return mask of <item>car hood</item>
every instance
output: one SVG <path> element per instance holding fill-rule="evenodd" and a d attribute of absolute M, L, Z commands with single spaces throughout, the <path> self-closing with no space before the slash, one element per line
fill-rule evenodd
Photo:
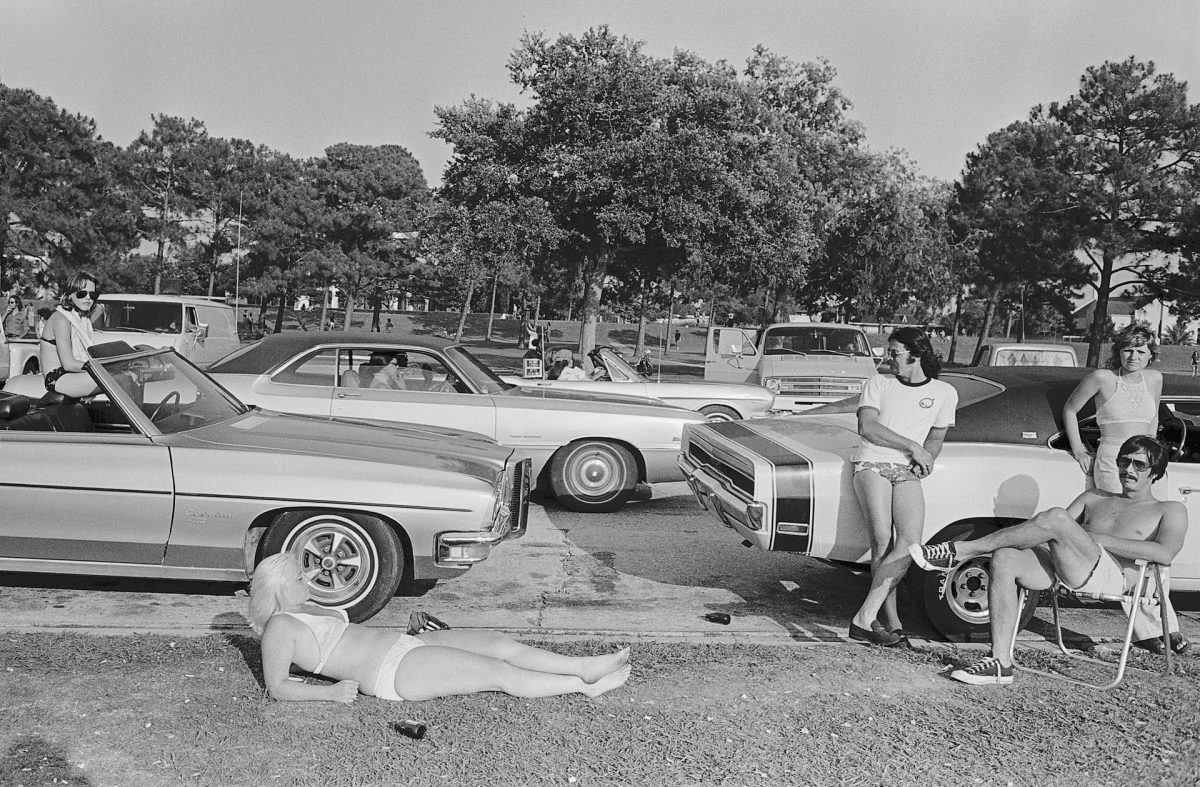
<path fill-rule="evenodd" d="M 376 425 L 347 420 L 287 414 L 267 410 L 256 409 L 220 423 L 159 438 L 166 444 L 239 449 L 382 463 L 417 468 L 432 468 L 466 474 L 491 482 L 513 451 L 489 439 L 475 434 L 431 427 L 402 424 Z"/>
<path fill-rule="evenodd" d="M 774 417 L 721 423 L 709 423 L 700 428 L 707 429 L 735 440 L 749 432 L 766 438 L 785 449 L 801 455 L 809 456 L 813 450 L 842 454 L 852 451 L 859 443 L 856 415 L 852 414 L 821 414 Z"/>

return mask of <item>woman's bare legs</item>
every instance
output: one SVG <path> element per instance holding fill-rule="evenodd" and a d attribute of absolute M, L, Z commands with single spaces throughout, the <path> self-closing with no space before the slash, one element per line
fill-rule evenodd
<path fill-rule="evenodd" d="M 473 631 L 458 629 L 448 629 L 420 633 L 419 638 L 426 644 L 455 648 L 502 661 L 515 667 L 542 673 L 575 676 L 587 683 L 592 683 L 627 664 L 629 660 L 629 649 L 625 648 L 617 652 L 588 657 L 572 657 L 525 645 L 501 634 L 488 631 Z"/>
<path fill-rule="evenodd" d="M 627 662 L 592 682 L 587 682 L 577 675 L 552 673 L 522 668 L 496 658 L 453 647 L 430 645 L 413 649 L 404 657 L 396 674 L 394 686 L 397 695 L 407 700 L 417 701 L 452 695 L 468 694 L 486 691 L 498 691 L 525 698 L 547 697 L 571 693 L 581 693 L 593 698 L 624 684 L 628 679 L 631 667 Z M 436 634 L 445 634 L 449 631 L 440 631 Z"/>
<path fill-rule="evenodd" d="M 894 485 L 871 470 L 855 472 L 853 481 L 856 494 L 870 522 L 872 543 L 872 583 L 866 599 L 852 620 L 855 625 L 868 630 L 881 611 L 884 619 L 880 621 L 889 631 L 901 628 L 896 602 L 896 588 L 912 563 L 907 548 L 912 544 L 919 543 L 924 524 L 924 500 L 921 485 L 916 481 L 907 481 Z M 888 546 L 893 537 L 893 527 L 895 538 L 889 551 Z"/>

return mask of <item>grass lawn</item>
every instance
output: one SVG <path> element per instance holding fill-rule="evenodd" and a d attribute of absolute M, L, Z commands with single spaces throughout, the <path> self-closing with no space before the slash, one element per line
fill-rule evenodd
<path fill-rule="evenodd" d="M 490 785 L 535 784 L 591 785 L 1010 784 L 1194 784 L 1200 781 L 1200 666 L 1187 656 L 1175 677 L 1134 671 L 1117 690 L 1101 693 L 1026 674 L 1009 687 L 965 687 L 939 674 L 979 654 L 946 645 L 899 653 L 856 645 L 793 645 L 633 643 L 634 674 L 628 685 L 594 701 L 578 696 L 533 700 L 486 694 L 401 704 L 361 696 L 352 706 L 324 703 L 284 704 L 265 699 L 260 683 L 257 640 L 239 636 L 192 638 L 0 633 L 0 785 L 187 785 Z M 408 717 L 429 725 L 426 737 L 417 742 L 394 733 L 388 723 Z M 619 643 L 538 642 L 564 652 L 584 655 Z M 1028 661 L 1060 663 L 1044 653 L 1021 650 Z M 1159 661 L 1139 652 L 1135 663 L 1157 668 Z"/>

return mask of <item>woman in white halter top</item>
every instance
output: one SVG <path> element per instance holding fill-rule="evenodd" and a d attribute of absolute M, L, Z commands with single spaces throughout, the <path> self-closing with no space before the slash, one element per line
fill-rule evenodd
<path fill-rule="evenodd" d="M 96 343 L 90 316 L 95 308 L 98 291 L 98 279 L 90 273 L 78 272 L 70 278 L 60 300 L 60 304 L 47 320 L 40 336 L 39 347 L 39 359 L 47 390 L 76 398 L 97 394 L 99 389 L 92 377 L 82 369 L 89 359 L 88 348 Z"/>
<path fill-rule="evenodd" d="M 1156 436 L 1159 424 L 1159 411 L 1163 382 L 1161 371 L 1147 368 L 1157 357 L 1156 337 L 1148 328 L 1133 323 L 1114 336 L 1109 368 L 1095 370 L 1082 379 L 1063 407 L 1064 430 L 1070 443 L 1072 453 L 1085 475 L 1091 477 L 1096 488 L 1116 494 L 1122 493 L 1122 485 L 1116 459 L 1120 444 L 1133 435 Z M 1161 630 L 1157 608 L 1142 606 L 1135 618 L 1135 644 L 1150 650 L 1162 649 Z M 1091 454 L 1081 440 L 1078 425 L 1078 413 L 1093 397 L 1096 402 L 1096 419 L 1101 436 L 1095 455 Z M 1180 633 L 1176 614 L 1168 598 L 1165 606 L 1173 651 L 1182 653 L 1191 645 Z M 1169 569 L 1164 568 L 1164 586 L 1169 584 Z"/>

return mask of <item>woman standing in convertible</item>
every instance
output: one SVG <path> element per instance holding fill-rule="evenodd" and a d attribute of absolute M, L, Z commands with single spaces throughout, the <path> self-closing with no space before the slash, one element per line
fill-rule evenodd
<path fill-rule="evenodd" d="M 909 327 L 897 329 L 889 338 L 887 354 L 895 366 L 895 375 L 875 375 L 865 382 L 857 411 L 860 445 L 853 457 L 853 488 L 870 530 L 872 550 L 872 581 L 868 595 L 849 625 L 849 638 L 892 647 L 905 642 L 896 606 L 896 587 L 910 566 L 909 545 L 920 543 L 924 526 L 925 507 L 921 480 L 931 473 L 948 428 L 953 425 L 958 399 L 957 390 L 937 378 L 942 365 L 923 329 Z"/>
<path fill-rule="evenodd" d="M 77 272 L 69 280 L 60 300 L 60 304 L 47 320 L 40 336 L 39 347 L 39 359 L 47 391 L 77 398 L 97 393 L 99 389 L 92 377 L 82 369 L 90 357 L 87 349 L 96 343 L 90 318 L 98 296 L 98 280 L 91 273 Z"/>
<path fill-rule="evenodd" d="M 308 588 L 298 560 L 287 552 L 266 557 L 258 566 L 252 579 L 249 617 L 253 630 L 260 634 L 265 688 L 278 700 L 354 702 L 357 692 L 390 700 L 426 700 L 444 696 L 498 690 L 518 697 L 545 697 L 577 692 L 594 697 L 625 684 L 630 674 L 628 649 L 595 657 L 570 657 L 527 646 L 492 631 L 430 630 L 417 636 L 349 623 L 344 612 L 308 603 Z M 291 666 L 338 681 L 331 685 L 314 685 L 288 680 Z"/>

